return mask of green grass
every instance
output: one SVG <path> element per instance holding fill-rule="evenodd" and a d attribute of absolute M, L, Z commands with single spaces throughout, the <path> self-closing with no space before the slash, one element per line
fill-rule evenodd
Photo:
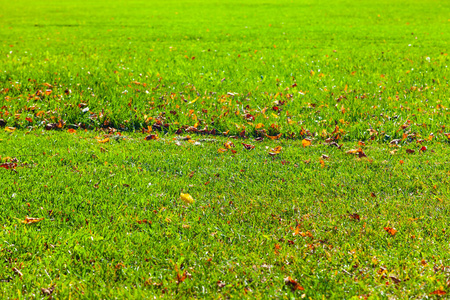
<path fill-rule="evenodd" d="M 245 129 L 248 135 L 257 135 L 256 124 L 261 123 L 266 130 L 301 135 L 302 126 L 312 132 L 330 131 L 339 121 L 347 139 L 367 139 L 369 126 L 395 137 L 400 126 L 410 120 L 413 130 L 423 134 L 436 133 L 449 124 L 448 99 L 449 59 L 447 53 L 450 37 L 450 4 L 434 1 L 361 1 L 318 2 L 300 1 L 222 1 L 218 2 L 140 1 L 86 3 L 79 1 L 20 1 L 3 5 L 0 35 L 0 63 L 1 117 L 11 126 L 23 127 L 42 125 L 58 118 L 70 124 L 96 127 L 101 125 L 132 130 L 152 125 L 156 119 L 167 125 L 166 130 L 174 132 L 184 125 L 213 128 L 220 132 L 228 130 L 235 134 Z M 86 103 L 90 111 L 83 113 L 78 106 Z M 269 129 L 273 123 L 278 129 Z"/>
<path fill-rule="evenodd" d="M 0 1 L 0 127 L 0 165 L 14 169 L 0 168 L 0 262 L 0 293 L 4 299 L 42 298 L 53 285 L 53 298 L 91 299 L 168 297 L 191 298 L 424 298 L 450 292 L 449 195 L 449 79 L 450 4 L 439 1 L 258 1 L 93 1 Z M 196 201 L 190 205 L 180 200 L 180 193 L 189 193 Z M 25 217 L 44 218 L 35 224 L 24 224 Z M 367 157 L 346 153 L 359 147 Z M 236 146 L 220 154 L 228 140 Z M 268 152 L 281 145 L 282 151 L 272 157 Z M 243 149 L 241 142 L 255 145 L 254 150 Z M 157 140 L 143 140 L 150 130 Z M 312 146 L 302 146 L 310 138 Z"/>
<path fill-rule="evenodd" d="M 196 139 L 196 143 L 175 140 L 170 136 L 146 142 L 141 135 L 132 134 L 100 145 L 92 133 L 78 132 L 74 134 L 42 131 L 1 134 L 1 157 L 17 155 L 16 171 L 0 169 L 2 186 L 1 247 L 2 271 L 2 294 L 6 297 L 40 295 L 40 288 L 55 285 L 57 298 L 84 298 L 145 297 L 164 294 L 170 297 L 268 297 L 293 297 L 284 280 L 289 275 L 305 289 L 294 293 L 297 297 L 303 294 L 313 298 L 346 298 L 363 295 L 400 298 L 414 295 L 422 297 L 447 285 L 449 256 L 448 230 L 449 218 L 448 144 L 430 143 L 426 152 L 408 154 L 405 149 L 415 147 L 410 144 L 391 155 L 393 148 L 375 143 L 363 147 L 368 157 L 360 159 L 334 147 L 315 145 L 303 149 L 299 142 L 285 141 L 252 142 L 256 149 L 246 151 L 237 140 L 233 140 L 237 154 L 217 152 L 226 140 Z M 196 203 L 188 205 L 180 200 L 180 192 L 191 194 Z M 26 216 L 45 219 L 36 224 L 21 224 Z M 282 152 L 273 158 L 268 153 L 270 148 L 281 145 Z M 177 272 L 181 275 L 185 271 L 192 275 L 177 285 Z M 391 236 L 383 227 L 395 228 L 398 232 Z M 19 279 L 12 267 L 19 268 L 24 275 Z M 320 161 L 323 154 L 329 156 L 323 168 Z M 137 222 L 147 219 L 151 224 Z M 358 213 L 360 220 L 351 218 Z"/>

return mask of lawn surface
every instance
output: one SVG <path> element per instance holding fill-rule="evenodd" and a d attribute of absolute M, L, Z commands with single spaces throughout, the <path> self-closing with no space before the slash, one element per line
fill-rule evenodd
<path fill-rule="evenodd" d="M 442 1 L 265 1 L 94 1 L 0 1 L 0 207 L 0 293 L 4 299 L 57 298 L 149 298 L 155 296 L 199 298 L 402 298 L 446 297 L 450 291 L 450 205 L 449 164 L 450 150 L 449 77 L 450 5 Z"/>

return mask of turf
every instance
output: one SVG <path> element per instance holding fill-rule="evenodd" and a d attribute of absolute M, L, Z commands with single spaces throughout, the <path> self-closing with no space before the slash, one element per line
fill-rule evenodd
<path fill-rule="evenodd" d="M 257 135 L 257 129 L 285 135 L 301 135 L 302 127 L 317 132 L 333 128 L 338 122 L 350 139 L 367 139 L 369 127 L 392 136 L 398 135 L 399 126 L 409 121 L 415 130 L 424 134 L 436 133 L 449 123 L 448 104 L 448 78 L 449 4 L 430 1 L 360 2 L 344 1 L 328 2 L 288 1 L 265 2 L 253 1 L 190 2 L 164 1 L 118 2 L 112 5 L 108 2 L 87 3 L 80 1 L 19 1 L 4 6 L 0 33 L 2 57 L 0 61 L 3 118 L 11 126 L 23 127 L 41 125 L 54 119 L 86 127 L 109 126 L 126 130 L 135 130 L 161 121 L 171 133 L 187 126 L 234 133 L 245 130 L 247 135 Z"/>
<path fill-rule="evenodd" d="M 0 1 L 0 203 L 2 207 L 0 239 L 0 292 L 5 299 L 54 298 L 96 299 L 129 298 L 304 298 L 308 299 L 393 298 L 422 298 L 448 295 L 450 286 L 449 223 L 449 133 L 448 50 L 450 35 L 450 4 L 438 1 L 253 1 L 78 1 Z"/>
<path fill-rule="evenodd" d="M 424 152 L 409 154 L 403 148 L 392 154 L 392 147 L 375 144 L 363 147 L 368 158 L 359 158 L 334 147 L 319 145 L 303 148 L 299 142 L 266 141 L 253 143 L 255 149 L 247 150 L 234 139 L 234 147 L 223 153 L 217 151 L 226 140 L 199 139 L 183 140 L 168 136 L 157 140 L 144 140 L 142 135 L 125 135 L 101 144 L 91 133 L 79 132 L 73 134 L 42 131 L 28 134 L 2 134 L 2 157 L 11 153 L 17 156 L 17 168 L 0 172 L 2 184 L 2 258 L 4 262 L 2 292 L 10 297 L 38 295 L 41 288 L 55 285 L 57 298 L 83 298 L 146 297 L 165 294 L 171 297 L 268 297 L 287 297 L 305 295 L 314 298 L 348 298 L 352 296 L 366 296 L 403 298 L 413 294 L 422 298 L 446 285 L 449 254 L 448 234 L 449 214 L 448 162 L 449 152 L 447 144 L 434 143 Z M 292 290 L 283 280 L 290 276 L 305 290 Z M 191 194 L 195 202 L 189 205 L 180 200 L 180 192 Z M 26 216 L 45 219 L 35 224 L 22 224 Z M 274 146 L 282 146 L 282 152 L 272 158 L 268 153 Z M 12 268 L 18 268 L 23 275 L 20 279 Z"/>

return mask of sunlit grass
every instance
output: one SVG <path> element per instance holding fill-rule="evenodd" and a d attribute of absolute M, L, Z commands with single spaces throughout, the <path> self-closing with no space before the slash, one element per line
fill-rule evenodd
<path fill-rule="evenodd" d="M 0 293 L 4 299 L 61 298 L 187 298 L 397 298 L 444 296 L 449 286 L 449 113 L 448 71 L 449 4 L 435 1 L 337 1 L 333 3 L 322 1 L 140 1 L 17 1 L 1 4 L 0 19 L 0 237 Z"/>

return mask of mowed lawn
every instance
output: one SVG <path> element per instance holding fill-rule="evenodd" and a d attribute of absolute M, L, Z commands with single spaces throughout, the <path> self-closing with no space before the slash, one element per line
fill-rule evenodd
<path fill-rule="evenodd" d="M 449 69 L 450 5 L 441 1 L 250 1 L 95 1 L 0 1 L 0 227 L 0 293 L 4 299 L 65 298 L 79 299 L 148 298 L 260 298 L 351 299 L 447 297 L 450 292 L 449 194 L 450 120 Z"/>

